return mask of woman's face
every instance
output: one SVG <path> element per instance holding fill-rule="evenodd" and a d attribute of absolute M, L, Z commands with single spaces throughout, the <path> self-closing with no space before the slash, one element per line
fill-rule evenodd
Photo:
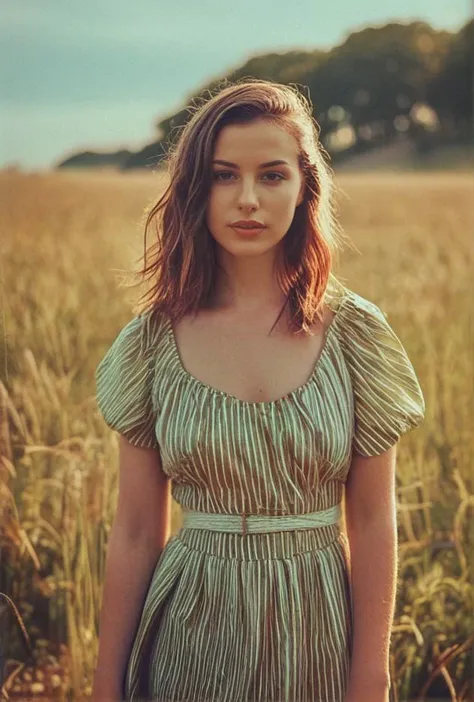
<path fill-rule="evenodd" d="M 305 184 L 297 159 L 297 144 L 295 138 L 283 129 L 261 119 L 242 125 L 227 125 L 220 133 L 216 142 L 213 158 L 213 177 L 206 215 L 206 222 L 212 236 L 223 249 L 235 256 L 259 255 L 277 246 L 285 236 L 294 218 L 295 209 L 303 200 Z M 247 235 L 232 228 L 232 223 L 248 219 L 256 220 L 266 226 L 255 235 Z M 268 166 L 262 165 L 274 161 L 287 162 Z"/>

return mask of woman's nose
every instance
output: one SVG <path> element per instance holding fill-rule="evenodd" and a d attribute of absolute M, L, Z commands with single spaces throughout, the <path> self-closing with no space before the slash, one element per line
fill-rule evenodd
<path fill-rule="evenodd" d="M 247 181 L 246 183 L 243 183 L 238 196 L 238 201 L 240 206 L 253 206 L 259 203 L 258 201 L 255 189 L 255 185 L 252 183 Z"/>

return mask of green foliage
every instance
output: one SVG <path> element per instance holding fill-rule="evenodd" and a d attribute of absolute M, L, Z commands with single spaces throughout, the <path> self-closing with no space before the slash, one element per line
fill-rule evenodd
<path fill-rule="evenodd" d="M 456 128 L 472 133 L 473 103 L 474 69 L 474 20 L 470 20 L 451 40 L 440 71 L 433 81 L 429 88 L 429 101 L 442 117 L 446 120 L 451 119 Z"/>
<path fill-rule="evenodd" d="M 465 135 L 472 126 L 473 21 L 466 24 L 458 33 L 436 30 L 426 23 L 417 21 L 408 24 L 394 23 L 375 27 L 371 26 L 352 33 L 339 45 L 328 50 L 273 52 L 254 56 L 225 76 L 220 76 L 200 87 L 195 94 L 186 98 L 186 105 L 214 93 L 224 79 L 231 83 L 251 77 L 300 86 L 312 102 L 314 116 L 321 128 L 321 140 L 345 123 L 353 127 L 357 140 L 351 151 L 358 151 L 388 143 L 400 134 L 400 117 L 407 119 L 406 131 L 426 148 L 448 136 L 452 138 Z M 171 144 L 191 114 L 187 106 L 157 123 L 163 144 Z M 427 103 L 435 109 L 440 119 L 436 134 L 426 136 L 426 126 L 417 124 L 411 117 L 412 106 Z M 326 146 L 331 154 L 331 145 Z"/>

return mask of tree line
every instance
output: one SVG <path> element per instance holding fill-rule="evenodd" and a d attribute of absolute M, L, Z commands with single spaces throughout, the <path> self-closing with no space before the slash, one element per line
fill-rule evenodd
<path fill-rule="evenodd" d="M 292 51 L 256 55 L 228 74 L 206 83 L 194 94 L 186 97 L 181 110 L 158 121 L 156 125 L 159 137 L 140 151 L 123 157 L 122 169 L 153 167 L 163 159 L 182 125 L 190 118 L 189 105 L 218 89 L 226 80 L 232 82 L 249 76 L 295 85 L 311 102 L 313 114 L 321 129 L 320 138 L 333 160 L 378 147 L 403 137 L 413 139 L 421 151 L 444 143 L 465 141 L 472 142 L 473 108 L 474 20 L 470 20 L 457 32 L 435 29 L 425 22 L 400 23 L 393 22 L 381 27 L 367 27 L 349 34 L 342 43 L 328 50 Z"/>

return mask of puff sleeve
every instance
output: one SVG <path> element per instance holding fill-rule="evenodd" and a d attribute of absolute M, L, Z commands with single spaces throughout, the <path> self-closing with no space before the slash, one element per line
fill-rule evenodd
<path fill-rule="evenodd" d="M 146 326 L 143 316 L 135 316 L 123 327 L 96 368 L 95 372 L 97 405 L 107 425 L 126 437 L 133 444 L 140 447 L 157 448 L 158 444 L 155 432 L 156 411 L 153 403 L 152 388 L 154 373 L 154 363 L 150 345 L 147 342 Z"/>
<path fill-rule="evenodd" d="M 381 454 L 395 444 L 401 436 L 421 423 L 425 416 L 425 400 L 413 366 L 402 344 L 379 307 L 370 301 L 350 291 L 343 304 L 342 333 L 341 337 L 345 358 L 351 378 L 354 398 L 354 424 L 353 447 L 360 454 L 367 457 Z"/>

